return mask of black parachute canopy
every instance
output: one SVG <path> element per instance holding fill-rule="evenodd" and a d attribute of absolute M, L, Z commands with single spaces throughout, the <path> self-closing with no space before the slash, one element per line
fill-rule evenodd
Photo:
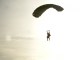
<path fill-rule="evenodd" d="M 37 18 L 41 16 L 43 12 L 44 13 L 48 8 L 53 8 L 57 10 L 57 11 L 61 11 L 64 10 L 61 6 L 53 4 L 46 4 L 42 5 L 35 9 L 32 15 Z"/>

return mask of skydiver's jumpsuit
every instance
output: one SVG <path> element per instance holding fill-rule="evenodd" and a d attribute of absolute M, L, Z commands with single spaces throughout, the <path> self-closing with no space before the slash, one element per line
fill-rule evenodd
<path fill-rule="evenodd" d="M 50 41 L 50 35 L 51 37 L 50 32 L 47 32 L 47 42 L 49 38 Z"/>

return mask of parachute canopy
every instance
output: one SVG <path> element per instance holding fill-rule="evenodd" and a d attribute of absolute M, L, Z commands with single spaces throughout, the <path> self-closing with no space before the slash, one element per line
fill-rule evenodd
<path fill-rule="evenodd" d="M 41 16 L 43 12 L 44 13 L 47 9 L 52 8 L 57 9 L 55 10 L 60 11 L 64 10 L 61 6 L 53 4 L 44 4 L 46 5 L 42 5 L 35 9 L 33 13 L 33 16 L 37 18 Z"/>

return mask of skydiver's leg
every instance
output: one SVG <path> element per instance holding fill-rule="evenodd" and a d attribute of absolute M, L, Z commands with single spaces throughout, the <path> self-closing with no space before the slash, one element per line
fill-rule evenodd
<path fill-rule="evenodd" d="M 47 40 L 48 42 L 48 37 Z"/>
<path fill-rule="evenodd" d="M 50 36 L 49 39 L 50 41 Z"/>
<path fill-rule="evenodd" d="M 47 37 L 47 42 L 48 40 L 48 35 Z"/>

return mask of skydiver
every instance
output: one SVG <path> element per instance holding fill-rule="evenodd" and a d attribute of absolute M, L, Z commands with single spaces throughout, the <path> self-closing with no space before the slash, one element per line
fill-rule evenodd
<path fill-rule="evenodd" d="M 51 37 L 50 31 L 49 29 L 47 32 L 47 41 L 50 40 L 50 35 Z"/>

